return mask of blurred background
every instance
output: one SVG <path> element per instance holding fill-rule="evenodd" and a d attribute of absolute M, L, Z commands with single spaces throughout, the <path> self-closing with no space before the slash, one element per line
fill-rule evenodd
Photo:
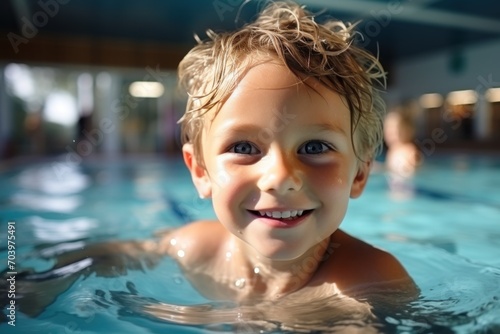
<path fill-rule="evenodd" d="M 177 121 L 184 111 L 185 97 L 176 87 L 176 67 L 187 51 L 195 45 L 194 34 L 204 38 L 206 30 L 233 30 L 252 19 L 265 2 L 236 0 L 5 0 L 0 2 L 0 157 L 3 162 L 17 159 L 63 156 L 75 163 L 93 157 L 116 157 L 133 154 L 176 155 L 180 150 Z M 368 0 L 301 0 L 312 12 L 321 12 L 320 18 L 332 17 L 353 23 L 359 21 L 357 43 L 377 54 L 388 73 L 388 87 L 385 96 L 389 109 L 404 113 L 414 127 L 414 143 L 424 158 L 440 152 L 482 151 L 491 154 L 500 152 L 500 3 L 496 0 L 410 0 L 406 1 Z"/>

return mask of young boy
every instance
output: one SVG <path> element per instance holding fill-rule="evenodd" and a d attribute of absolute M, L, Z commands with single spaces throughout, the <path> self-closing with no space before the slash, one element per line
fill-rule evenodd
<path fill-rule="evenodd" d="M 368 179 L 371 163 L 381 143 L 384 105 L 373 85 L 385 75 L 376 58 L 351 44 L 352 31 L 339 22 L 316 23 L 312 15 L 296 4 L 279 2 L 269 5 L 255 22 L 233 33 L 217 34 L 209 32 L 210 40 L 199 44 L 179 64 L 179 81 L 189 94 L 186 113 L 181 120 L 183 135 L 183 156 L 201 198 L 211 198 L 218 221 L 196 222 L 171 233 L 167 250 L 184 268 L 197 268 L 196 273 L 214 280 L 207 289 L 205 280 L 192 279 L 196 286 L 212 298 L 271 299 L 326 282 L 333 284 L 342 292 L 355 291 L 368 285 L 406 285 L 413 294 L 416 290 L 407 273 L 394 257 L 347 234 L 338 229 L 345 215 L 349 199 L 360 196 Z"/>
<path fill-rule="evenodd" d="M 60 256 L 56 267 L 64 267 L 82 258 L 92 258 L 84 273 L 95 272 L 99 275 L 109 275 L 110 270 L 121 271 L 120 265 L 139 268 L 135 260 L 147 259 L 152 266 L 158 257 L 166 254 L 176 259 L 193 285 L 206 297 L 217 300 L 232 300 L 248 305 L 284 300 L 295 305 L 338 294 L 364 298 L 374 289 L 399 292 L 398 297 L 416 297 L 417 289 L 405 270 L 394 257 L 339 230 L 350 199 L 361 195 L 368 179 L 371 163 L 381 143 L 384 105 L 373 85 L 385 76 L 376 58 L 353 45 L 351 29 L 338 22 L 316 23 L 313 16 L 297 4 L 277 2 L 267 6 L 256 21 L 233 33 L 216 34 L 210 31 L 210 40 L 199 44 L 181 62 L 179 68 L 180 82 L 189 95 L 186 112 L 181 121 L 183 137 L 183 157 L 201 198 L 211 198 L 218 221 L 199 221 L 166 233 L 156 241 L 113 243 L 88 246 L 84 251 L 72 252 Z M 276 315 L 276 319 L 293 314 L 290 308 Z M 161 312 L 153 309 L 151 313 L 161 317 Z"/>

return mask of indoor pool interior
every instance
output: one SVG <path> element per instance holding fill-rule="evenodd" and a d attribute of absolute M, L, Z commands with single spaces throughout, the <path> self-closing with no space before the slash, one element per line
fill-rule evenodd
<path fill-rule="evenodd" d="M 292 333 L 301 331 L 284 327 L 261 314 L 257 317 L 236 305 L 206 299 L 195 290 L 171 258 L 164 258 L 153 267 L 139 266 L 123 271 L 117 268 L 115 277 L 99 277 L 94 274 L 77 276 L 69 282 L 65 279 L 86 266 L 85 260 L 51 271 L 56 256 L 94 242 L 152 238 L 159 230 L 177 227 L 197 219 L 214 217 L 210 202 L 198 198 L 182 160 L 153 157 L 141 157 L 107 162 L 95 160 L 76 163 L 49 160 L 22 166 L 12 165 L 0 171 L 1 259 L 7 259 L 7 221 L 15 223 L 18 303 L 24 298 L 32 300 L 16 313 L 17 327 L 8 327 L 6 316 L 0 324 L 1 333 Z M 365 192 L 359 199 L 351 201 L 342 229 L 395 255 L 403 264 L 420 288 L 420 297 L 398 312 L 373 311 L 378 316 L 375 328 L 384 333 L 500 333 L 500 191 L 500 158 L 475 155 L 443 155 L 429 158 L 406 187 L 389 187 L 389 178 L 383 170 L 374 169 Z M 168 319 L 180 319 L 180 313 L 198 321 L 192 325 L 178 324 Z M 302 313 L 315 312 L 312 305 L 302 305 Z M 36 301 L 41 299 L 47 300 L 54 291 L 59 292 L 45 304 Z M 315 332 L 315 328 L 306 327 L 307 332 Z M 0 269 L 8 271 L 3 262 Z M 336 323 L 329 324 L 334 332 Z M 27 284 L 23 277 L 31 278 Z"/>
<path fill-rule="evenodd" d="M 500 334 L 500 0 L 407 0 L 169 0 L 0 0 L 0 195 L 0 333 L 85 334 L 172 334 L 195 333 L 288 334 L 374 333 L 387 334 Z M 282 194 L 266 181 L 300 180 L 302 174 L 306 183 L 300 192 Z M 359 161 L 368 162 L 378 143 L 381 147 L 361 197 L 354 199 L 363 189 L 369 169 L 354 167 L 354 152 Z M 198 194 L 182 155 L 195 164 L 208 162 L 197 176 Z M 224 224 L 192 221 L 217 219 L 210 199 L 211 195 Z M 290 183 L 281 183 L 282 189 L 291 190 Z M 333 231 L 342 218 L 341 231 Z M 190 154 L 207 159 L 190 160 Z"/>

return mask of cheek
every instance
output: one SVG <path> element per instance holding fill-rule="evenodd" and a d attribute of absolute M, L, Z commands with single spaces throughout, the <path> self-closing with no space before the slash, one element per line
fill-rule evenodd
<path fill-rule="evenodd" d="M 239 172 L 226 161 L 222 159 L 216 159 L 212 165 L 211 172 L 211 180 L 213 185 L 214 191 L 219 192 L 224 192 L 230 189 L 235 186 L 235 181 L 239 180 L 238 173 Z"/>
<path fill-rule="evenodd" d="M 212 192 L 212 196 L 215 204 L 226 205 L 226 206 L 232 204 L 233 206 L 244 201 L 248 202 L 254 183 L 250 175 L 250 174 L 244 166 L 235 166 L 223 160 L 219 160 L 213 165 L 214 167 L 211 172 Z"/>
<path fill-rule="evenodd" d="M 218 164 L 218 168 L 212 171 L 218 176 L 212 179 L 212 202 L 214 211 L 221 224 L 235 235 L 241 234 L 241 230 L 246 226 L 243 226 L 245 219 L 242 215 L 245 211 L 242 209 L 249 208 L 257 202 L 258 198 L 253 191 L 254 187 L 251 178 L 244 172 L 243 168 L 228 168 L 223 164 Z"/>
<path fill-rule="evenodd" d="M 321 225 L 320 230 L 327 234 L 331 234 L 333 230 L 338 228 L 345 216 L 349 202 L 350 192 L 350 184 L 349 180 L 350 176 L 347 172 L 342 173 L 334 169 L 330 169 L 322 172 L 317 171 L 310 181 L 316 195 L 325 209 L 321 211 L 321 216 L 318 218 L 323 222 L 329 222 Z"/>
<path fill-rule="evenodd" d="M 320 193 L 327 196 L 332 196 L 336 198 L 347 192 L 348 194 L 350 190 L 350 176 L 346 169 L 339 168 L 338 166 L 325 166 L 327 167 L 319 168 L 315 169 L 314 172 L 310 173 L 309 181 L 312 186 Z"/>
<path fill-rule="evenodd" d="M 231 186 L 237 178 L 237 171 L 234 170 L 228 162 L 220 158 L 210 159 L 210 161 L 207 165 L 207 169 L 209 173 L 212 187 L 213 194 L 215 193 L 217 194 Z"/>

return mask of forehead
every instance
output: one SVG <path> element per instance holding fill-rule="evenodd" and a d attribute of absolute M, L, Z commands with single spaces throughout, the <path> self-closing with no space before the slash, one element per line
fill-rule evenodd
<path fill-rule="evenodd" d="M 261 62 L 250 67 L 243 77 L 242 77 L 235 90 L 235 92 L 247 90 L 275 90 L 286 89 L 292 87 L 299 87 L 303 80 L 301 80 L 284 65 L 277 61 L 269 60 Z"/>
<path fill-rule="evenodd" d="M 299 77 L 277 60 L 268 60 L 257 64 L 249 68 L 236 85 L 234 89 L 226 100 L 207 114 L 209 122 L 204 122 L 207 126 L 221 118 L 231 117 L 237 120 L 242 120 L 253 115 L 263 112 L 276 114 L 293 111 L 311 116 L 327 118 L 350 127 L 350 114 L 344 99 L 337 93 L 313 78 Z M 243 108 L 246 112 L 242 113 Z"/>

